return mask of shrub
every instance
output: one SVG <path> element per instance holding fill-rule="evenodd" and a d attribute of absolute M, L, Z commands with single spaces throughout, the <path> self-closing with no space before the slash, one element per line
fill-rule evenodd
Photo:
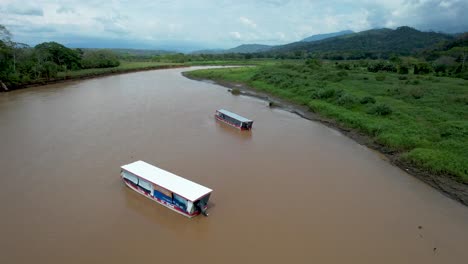
<path fill-rule="evenodd" d="M 412 88 L 410 91 L 411 96 L 415 99 L 419 99 L 423 97 L 424 93 L 424 92 L 421 88 L 417 87 L 416 88 Z"/>
<path fill-rule="evenodd" d="M 321 68 L 323 63 L 321 60 L 317 59 L 307 59 L 305 63 L 308 67 L 313 68 Z"/>
<path fill-rule="evenodd" d="M 334 96 L 336 92 L 335 89 L 331 88 L 327 89 L 322 89 L 317 92 L 318 98 L 323 99 L 325 99 L 330 98 Z"/>
<path fill-rule="evenodd" d="M 336 67 L 337 69 L 346 70 L 351 70 L 351 65 L 347 63 L 336 63 Z"/>
<path fill-rule="evenodd" d="M 383 116 L 390 115 L 393 111 L 388 105 L 384 104 L 377 104 L 369 109 L 368 112 L 370 114 L 379 115 Z"/>
<path fill-rule="evenodd" d="M 380 75 L 376 75 L 375 78 L 377 81 L 384 81 L 386 78 L 386 76 L 382 74 L 378 74 Z"/>
<path fill-rule="evenodd" d="M 84 53 L 81 63 L 83 67 L 83 68 L 87 69 L 88 68 L 103 68 L 116 67 L 120 65 L 120 62 L 117 55 L 112 51 L 110 50 L 91 50 Z"/>
<path fill-rule="evenodd" d="M 454 102 L 463 104 L 468 105 L 468 94 L 466 95 L 461 95 L 454 98 Z"/>
<path fill-rule="evenodd" d="M 361 104 L 367 104 L 369 103 L 374 104 L 376 101 L 374 97 L 370 96 L 367 96 L 363 97 L 360 101 Z"/>
<path fill-rule="evenodd" d="M 240 95 L 241 93 L 240 89 L 236 88 L 235 88 L 231 90 L 230 89 L 231 94 L 236 95 Z"/>
<path fill-rule="evenodd" d="M 339 71 L 337 74 L 337 76 L 342 77 L 347 77 L 348 75 L 349 74 L 345 71 Z"/>
<path fill-rule="evenodd" d="M 409 72 L 409 67 L 405 65 L 399 65 L 398 69 L 398 73 L 401 74 L 408 74 Z"/>
<path fill-rule="evenodd" d="M 414 74 L 426 74 L 430 73 L 433 70 L 431 65 L 427 63 L 423 62 L 421 62 L 414 66 Z"/>
<path fill-rule="evenodd" d="M 397 69 L 395 65 L 391 63 L 387 62 L 383 62 L 382 61 L 375 63 L 368 66 L 367 68 L 369 72 L 377 72 L 382 71 L 393 72 L 397 72 Z"/>
<path fill-rule="evenodd" d="M 349 107 L 353 106 L 357 101 L 357 99 L 356 97 L 352 95 L 347 93 L 343 93 L 336 101 L 336 104 L 341 105 L 339 106 Z"/>

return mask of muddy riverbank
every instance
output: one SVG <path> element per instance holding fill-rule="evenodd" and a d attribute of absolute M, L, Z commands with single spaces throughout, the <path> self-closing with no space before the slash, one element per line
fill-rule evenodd
<path fill-rule="evenodd" d="M 361 133 L 356 130 L 345 127 L 338 122 L 332 119 L 326 118 L 314 112 L 310 111 L 308 107 L 300 105 L 284 100 L 277 98 L 266 93 L 260 92 L 254 88 L 242 83 L 223 81 L 219 80 L 215 81 L 192 77 L 182 73 L 184 77 L 194 80 L 214 83 L 232 89 L 239 89 L 241 95 L 258 98 L 266 101 L 270 107 L 277 107 L 298 115 L 308 120 L 319 122 L 329 127 L 339 131 L 348 137 L 365 146 L 380 153 L 391 163 L 438 190 L 445 195 L 460 202 L 468 207 L 468 185 L 461 182 L 455 177 L 450 175 L 444 175 L 431 173 L 399 159 L 401 153 L 393 151 L 386 147 L 377 143 L 370 137 Z"/>
<path fill-rule="evenodd" d="M 190 66 L 180 65 L 159 65 L 157 66 L 153 66 L 140 68 L 124 69 L 112 69 L 108 72 L 95 72 L 82 75 L 74 76 L 65 76 L 61 78 L 55 78 L 47 80 L 45 79 L 38 80 L 23 84 L 11 87 L 7 87 L 2 81 L 0 84 L 0 92 L 8 92 L 12 91 L 31 87 L 35 87 L 52 84 L 63 83 L 74 81 L 84 80 L 89 79 L 108 76 L 137 72 L 157 70 L 179 68 L 184 68 Z"/>

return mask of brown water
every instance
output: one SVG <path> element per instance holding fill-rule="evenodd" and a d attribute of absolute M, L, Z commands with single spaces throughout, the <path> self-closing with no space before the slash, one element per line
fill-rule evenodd
<path fill-rule="evenodd" d="M 0 145 L 0 263 L 177 263 L 188 260 L 198 263 L 466 263 L 468 259 L 468 208 L 446 197 L 384 160 L 375 153 L 330 129 L 287 112 L 269 109 L 264 102 L 253 98 L 231 96 L 224 88 L 211 84 L 189 80 L 179 75 L 186 68 L 126 74 L 72 83 L 53 85 L 0 94 L 0 126 L 2 139 Z M 214 189 L 209 217 L 186 218 L 163 207 L 124 187 L 119 176 L 120 166 L 141 159 Z M 241 132 L 215 121 L 213 114 L 217 108 L 225 108 L 255 120 L 253 132 Z"/>

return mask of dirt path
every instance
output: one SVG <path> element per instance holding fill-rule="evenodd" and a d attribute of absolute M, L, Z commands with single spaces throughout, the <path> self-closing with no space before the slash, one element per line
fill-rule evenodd
<path fill-rule="evenodd" d="M 461 182 L 453 176 L 449 175 L 434 174 L 416 167 L 409 163 L 401 161 L 399 158 L 402 153 L 392 151 L 388 148 L 375 142 L 372 138 L 359 132 L 354 129 L 350 129 L 343 126 L 334 120 L 323 117 L 316 113 L 310 111 L 308 107 L 295 104 L 288 101 L 277 98 L 265 93 L 257 91 L 253 88 L 241 83 L 222 81 L 216 81 L 190 77 L 183 73 L 184 77 L 194 80 L 214 83 L 229 88 L 240 90 L 240 95 L 255 97 L 269 102 L 270 107 L 277 107 L 296 114 L 306 119 L 319 122 L 327 126 L 339 131 L 348 137 L 369 148 L 377 151 L 386 157 L 388 161 L 433 187 L 449 197 L 460 202 L 468 207 L 468 185 Z"/>

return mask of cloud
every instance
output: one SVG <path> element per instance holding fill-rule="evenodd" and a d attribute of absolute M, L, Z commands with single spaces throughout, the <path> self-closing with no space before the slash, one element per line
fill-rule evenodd
<path fill-rule="evenodd" d="M 59 14 L 67 14 L 74 13 L 76 12 L 74 8 L 70 7 L 62 6 L 59 8 L 58 8 L 56 12 Z"/>
<path fill-rule="evenodd" d="M 247 26 L 252 28 L 256 28 L 257 27 L 256 23 L 249 19 L 245 17 L 240 17 L 239 19 L 241 23 Z"/>
<path fill-rule="evenodd" d="M 43 16 L 43 11 L 41 8 L 31 5 L 26 4 L 28 3 L 17 4 L 19 3 L 13 3 L 15 4 L 11 4 L 6 7 L 6 12 L 7 12 L 18 15 L 33 16 Z"/>
<path fill-rule="evenodd" d="M 229 32 L 229 36 L 230 35 L 232 39 L 237 40 L 241 40 L 242 38 L 241 34 L 238 32 Z"/>
<path fill-rule="evenodd" d="M 277 32 L 275 33 L 278 39 L 284 41 L 286 39 L 286 35 L 282 32 Z"/>
<path fill-rule="evenodd" d="M 106 33 L 107 32 L 113 33 L 118 35 L 122 34 L 126 34 L 130 31 L 126 25 L 125 24 L 126 17 L 118 14 L 118 13 L 108 17 L 99 17 L 93 18 L 100 23 Z"/>
<path fill-rule="evenodd" d="M 74 42 L 80 38 L 105 39 L 110 41 L 105 43 L 132 43 L 171 41 L 183 41 L 197 43 L 209 43 L 206 48 L 229 48 L 243 43 L 280 44 L 297 41 L 311 35 L 334 32 L 350 29 L 356 32 L 373 28 L 408 26 L 427 31 L 461 32 L 468 31 L 468 22 L 465 13 L 468 8 L 468 0 L 387 0 L 383 1 L 361 0 L 344 0 L 340 1 L 320 0 L 239 0 L 235 1 L 225 0 L 184 1 L 180 0 L 157 0 L 153 1 L 133 0 L 112 0 L 111 6 L 108 1 L 100 0 L 61 1 L 53 0 L 0 0 L 0 25 L 4 25 L 11 31 L 13 40 L 18 39 L 26 43 L 41 41 L 67 41 L 72 37 Z"/>

